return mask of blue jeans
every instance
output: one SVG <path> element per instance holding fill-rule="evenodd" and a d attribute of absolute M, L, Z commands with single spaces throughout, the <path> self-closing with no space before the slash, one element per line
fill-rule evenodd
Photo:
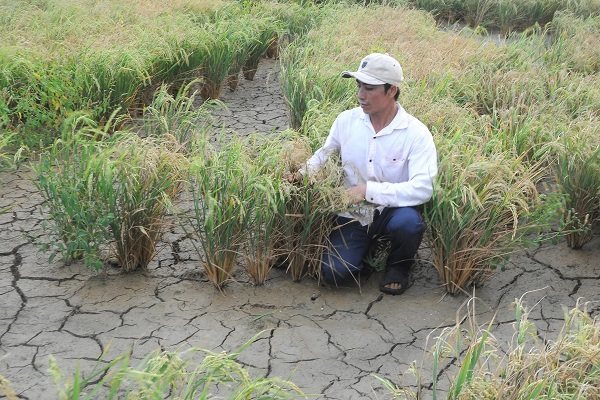
<path fill-rule="evenodd" d="M 363 260 L 375 235 L 382 235 L 391 241 L 391 249 L 386 268 L 404 268 L 408 270 L 414 262 L 414 257 L 420 245 L 425 229 L 425 225 L 418 207 L 399 207 L 397 208 L 385 208 L 379 216 L 376 211 L 376 216 L 372 224 L 368 226 L 362 226 L 359 222 L 349 218 L 337 217 L 338 226 L 330 235 L 330 246 L 324 252 L 322 258 L 322 276 L 327 283 L 336 284 L 352 277 L 363 269 Z"/>

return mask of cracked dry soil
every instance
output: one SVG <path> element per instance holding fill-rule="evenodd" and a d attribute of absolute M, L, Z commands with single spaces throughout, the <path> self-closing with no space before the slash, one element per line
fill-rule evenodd
<path fill-rule="evenodd" d="M 382 296 L 377 289 L 378 274 L 363 281 L 361 288 L 351 287 L 334 290 L 319 287 L 310 279 L 296 284 L 277 270 L 264 287 L 253 287 L 242 275 L 221 294 L 203 279 L 192 247 L 181 230 L 173 228 L 165 234 L 157 256 L 147 271 L 124 275 L 115 269 L 98 276 L 79 264 L 64 266 L 59 261 L 49 262 L 47 254 L 40 251 L 39 242 L 47 238 L 41 196 L 35 188 L 30 171 L 0 172 L 0 209 L 9 206 L 11 211 L 0 216 L 0 374 L 10 380 L 19 397 L 25 399 L 55 399 L 54 386 L 47 372 L 49 355 L 54 355 L 65 372 L 72 373 L 77 366 L 88 372 L 104 351 L 109 359 L 131 348 L 134 358 L 140 359 L 155 348 L 184 349 L 195 346 L 215 351 L 233 351 L 260 331 L 264 333 L 241 355 L 240 360 L 254 376 L 278 376 L 292 380 L 307 393 L 322 399 L 349 399 L 382 398 L 384 391 L 371 374 L 375 373 L 396 383 L 415 383 L 398 378 L 413 360 L 421 360 L 428 345 L 427 338 L 433 329 L 453 325 L 466 296 L 445 296 L 435 272 L 427 263 L 426 249 L 421 250 L 422 261 L 415 269 L 415 284 L 402 296 Z M 596 316 L 599 312 L 600 236 L 582 249 L 574 252 L 564 244 L 548 245 L 512 256 L 505 271 L 497 272 L 485 286 L 476 290 L 478 323 L 484 324 L 496 314 L 495 334 L 499 342 L 510 341 L 514 316 L 509 305 L 523 294 L 541 338 L 554 337 L 563 321 L 563 307 L 573 307 L 579 298 L 592 302 L 589 308 Z M 217 112 L 219 123 L 241 135 L 257 131 L 267 133 L 284 129 L 287 124 L 286 108 L 279 88 L 277 62 L 263 59 L 254 82 L 242 81 L 236 92 L 223 91 L 228 110 Z"/>

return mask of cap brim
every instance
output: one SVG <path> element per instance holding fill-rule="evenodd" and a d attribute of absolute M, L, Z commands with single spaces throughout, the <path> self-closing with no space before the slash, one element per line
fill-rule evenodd
<path fill-rule="evenodd" d="M 354 71 L 346 71 L 342 72 L 342 78 L 348 78 L 352 77 L 366 84 L 373 85 L 382 85 L 386 83 L 387 82 L 382 81 L 371 76 L 360 71 L 352 72 Z"/>

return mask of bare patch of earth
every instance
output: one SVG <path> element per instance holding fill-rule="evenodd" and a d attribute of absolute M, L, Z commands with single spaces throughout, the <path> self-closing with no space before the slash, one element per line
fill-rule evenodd
<path fill-rule="evenodd" d="M 377 288 L 378 273 L 362 280 L 360 289 L 355 286 L 333 290 L 308 280 L 295 284 L 280 271 L 275 271 L 264 287 L 253 287 L 242 274 L 220 294 L 203 277 L 193 247 L 180 229 L 172 228 L 164 236 L 157 256 L 147 271 L 123 275 L 115 268 L 102 275 L 94 274 L 78 263 L 66 267 L 58 260 L 49 263 L 47 254 L 40 251 L 39 243 L 48 240 L 42 196 L 35 189 L 30 171 L 0 172 L 0 209 L 9 206 L 11 211 L 0 216 L 0 373 L 11 381 L 22 399 L 49 399 L 55 397 L 53 384 L 47 372 L 49 355 L 54 355 L 68 374 L 78 367 L 88 372 L 104 351 L 109 359 L 130 349 L 137 360 L 156 348 L 185 349 L 194 346 L 216 351 L 233 351 L 259 332 L 259 337 L 239 358 L 255 376 L 278 376 L 292 380 L 307 393 L 321 399 L 358 399 L 383 397 L 384 391 L 371 374 L 375 373 L 396 383 L 414 384 L 414 380 L 402 380 L 398 377 L 431 346 L 432 330 L 455 324 L 457 313 L 469 298 L 465 296 L 446 296 L 435 272 L 427 261 L 427 248 L 420 250 L 422 260 L 416 268 L 414 285 L 402 296 L 382 296 Z M 483 325 L 495 315 L 495 335 L 499 342 L 511 341 L 514 316 L 509 304 L 521 296 L 532 309 L 531 316 L 541 338 L 554 337 L 563 321 L 563 307 L 573 307 L 579 298 L 591 302 L 590 310 L 597 315 L 600 309 L 600 237 L 596 236 L 582 251 L 572 251 L 563 244 L 549 245 L 514 255 L 504 271 L 498 271 L 484 287 L 475 289 L 477 321 Z M 226 128 L 244 134 L 256 131 L 267 133 L 286 128 L 286 111 L 277 81 L 277 63 L 271 60 L 262 60 L 255 82 L 242 81 L 236 93 L 223 93 L 229 109 L 217 115 Z"/>

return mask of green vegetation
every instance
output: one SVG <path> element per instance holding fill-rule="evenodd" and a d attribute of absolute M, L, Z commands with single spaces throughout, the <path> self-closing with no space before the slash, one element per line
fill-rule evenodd
<path fill-rule="evenodd" d="M 327 243 L 328 236 L 335 227 L 334 214 L 345 208 L 348 203 L 344 198 L 341 170 L 335 162 L 330 162 L 321 169 L 318 173 L 306 176 L 296 185 L 287 185 L 286 197 L 284 207 L 285 213 L 278 218 L 278 224 L 283 236 L 280 252 L 286 256 L 287 269 L 293 280 L 298 281 L 306 274 L 321 280 L 321 255 Z M 298 138 L 287 143 L 280 158 L 284 162 L 286 174 L 296 173 L 310 156 L 312 151 L 306 139 Z"/>
<path fill-rule="evenodd" d="M 374 51 L 389 52 L 401 61 L 407 78 L 400 95 L 400 104 L 430 127 L 438 148 L 440 168 L 432 200 L 424 207 L 431 261 L 448 293 L 457 293 L 486 282 L 510 254 L 527 244 L 557 236 L 548 226 L 559 221 L 570 248 L 586 246 L 600 222 L 600 52 L 600 5 L 594 0 L 397 1 L 433 11 L 435 15 L 403 7 L 323 6 L 245 1 L 238 4 L 185 0 L 162 3 L 107 1 L 0 1 L 0 164 L 12 164 L 27 147 L 41 153 L 34 166 L 52 225 L 52 252 L 67 262 L 81 261 L 97 271 L 114 258 L 125 272 L 147 267 L 156 252 L 156 243 L 167 226 L 180 222 L 195 244 L 204 273 L 219 290 L 234 277 L 240 262 L 256 285 L 264 283 L 275 264 L 284 266 L 294 281 L 308 275 L 320 279 L 320 255 L 334 226 L 332 216 L 345 205 L 336 160 L 319 174 L 292 185 L 282 178 L 298 170 L 311 152 L 321 145 L 336 115 L 356 102 L 354 82 L 338 78 L 340 70 L 353 69 L 364 55 Z M 515 342 L 501 351 L 492 340 L 489 327 L 459 340 L 462 328 L 443 331 L 434 347 L 433 391 L 436 395 L 440 362 L 450 353 L 463 360 L 451 385 L 449 398 L 598 398 L 598 324 L 579 307 L 568 314 L 559 338 L 540 349 L 529 341 L 530 327 L 525 309 L 517 302 Z M 78 372 L 59 389 L 63 398 L 88 398 L 97 390 L 114 390 L 113 397 L 126 392 L 137 398 L 204 395 L 212 384 L 234 382 L 231 392 L 242 398 L 285 398 L 301 392 L 289 382 L 251 379 L 232 356 L 208 353 L 199 369 L 188 369 L 189 363 L 179 354 L 169 352 L 153 354 L 137 368 L 130 367 L 128 355 L 116 359 L 84 379 Z M 217 99 L 226 78 L 233 91 L 241 71 L 250 79 L 262 56 L 276 42 L 281 50 L 281 79 L 293 129 L 273 138 L 228 139 L 213 132 L 209 110 L 219 102 L 197 100 Z M 478 29 L 448 32 L 437 29 L 436 18 L 499 30 L 509 39 L 498 44 L 483 40 Z M 386 383 L 399 397 L 418 395 Z M 0 377 L 0 392 L 15 397 L 7 382 Z M 64 381 L 55 365 L 55 377 Z"/>
<path fill-rule="evenodd" d="M 451 23 L 462 21 L 472 27 L 481 27 L 497 29 L 506 35 L 513 31 L 522 31 L 532 26 L 537 25 L 543 26 L 551 22 L 557 12 L 566 11 L 581 17 L 600 16 L 600 3 L 596 0 L 407 0 L 403 3 L 429 11 L 439 20 Z"/>
<path fill-rule="evenodd" d="M 128 3 L 107 1 L 93 2 L 79 0 L 74 2 L 51 1 L 42 3 L 25 1 L 0 3 L 1 36 L 0 49 L 0 128 L 4 131 L 1 142 L 4 146 L 10 136 L 13 146 L 26 145 L 34 149 L 50 145 L 56 139 L 63 123 L 75 113 L 84 111 L 102 127 L 114 112 L 123 115 L 137 115 L 149 104 L 157 87 L 164 83 L 178 82 L 182 84 L 198 78 L 202 80 L 202 97 L 218 99 L 221 85 L 235 64 L 238 69 L 249 60 L 254 63 L 264 53 L 276 34 L 296 34 L 310 24 L 315 15 L 311 8 L 292 4 L 286 6 L 263 4 L 258 8 L 247 9 L 241 6 L 204 0 L 181 0 L 162 5 L 139 2 Z"/>
<path fill-rule="evenodd" d="M 447 11 L 437 2 L 410 2 L 417 7 L 438 10 L 437 15 L 510 31 L 526 29 L 501 45 L 485 42 L 474 31 L 450 32 L 439 31 L 430 13 L 399 7 L 323 6 L 260 2 L 210 3 L 193 0 L 175 2 L 169 6 L 97 2 L 92 6 L 83 0 L 74 3 L 48 2 L 41 6 L 25 1 L 0 7 L 5 35 L 0 52 L 0 125 L 4 130 L 0 146 L 5 161 L 14 147 L 22 144 L 41 149 L 50 144 L 36 167 L 58 239 L 55 250 L 68 262 L 79 259 L 99 269 L 112 250 L 126 271 L 146 266 L 154 254 L 154 246 L 166 224 L 174 223 L 169 214 L 174 200 L 191 185 L 193 209 L 173 208 L 197 247 L 204 270 L 218 288 L 231 279 L 240 260 L 256 284 L 264 282 L 272 265 L 285 261 L 293 280 L 307 274 L 319 277 L 318 259 L 332 225 L 331 216 L 344 202 L 338 189 L 341 181 L 334 162 L 317 180 L 306 179 L 298 185 L 283 183 L 281 177 L 298 169 L 309 154 L 320 146 L 338 112 L 355 104 L 354 82 L 338 78 L 339 71 L 354 68 L 358 59 L 372 51 L 385 51 L 397 56 L 406 70 L 407 82 L 401 89 L 401 103 L 430 127 L 438 146 L 440 167 L 434 196 L 425 208 L 432 262 L 448 292 L 456 293 L 473 284 L 481 284 L 510 254 L 529 242 L 556 235 L 547 228 L 561 216 L 570 247 L 583 247 L 598 222 L 598 150 L 600 99 L 597 41 L 600 25 L 594 2 L 574 1 L 486 1 L 444 2 Z M 195 103 L 198 92 L 203 99 L 217 98 L 226 79 L 233 91 L 241 70 L 249 79 L 268 48 L 277 42 L 281 49 L 281 78 L 293 129 L 276 139 L 214 140 L 208 111 L 218 102 Z M 556 183 L 558 191 L 539 196 L 541 182 Z M 514 19 L 509 13 L 527 8 L 531 20 Z M 505 19 L 514 24 L 503 29 Z M 110 28 L 115 18 L 119 29 Z M 392 19 L 393 25 L 379 22 Z"/>
<path fill-rule="evenodd" d="M 432 383 L 432 398 L 461 399 L 560 399 L 565 398 L 594 399 L 600 396 L 600 325 L 597 319 L 592 318 L 582 304 L 565 313 L 564 322 L 556 339 L 544 343 L 540 341 L 534 324 L 528 319 L 529 312 L 518 298 L 515 305 L 514 335 L 509 343 L 497 343 L 492 332 L 493 322 L 479 328 L 470 314 L 467 321 L 445 329 L 437 336 L 429 354 L 433 358 Z M 400 399 L 422 398 L 425 389 L 420 386 L 416 390 L 406 387 L 397 387 L 387 380 L 376 378 L 388 389 L 393 398 Z M 440 368 L 443 363 L 452 359 L 458 360 L 455 371 L 450 374 L 448 394 L 438 389 L 441 379 Z M 414 364 L 409 372 L 421 379 L 424 372 Z"/>
<path fill-rule="evenodd" d="M 431 261 L 449 293 L 457 293 L 472 284 L 481 284 L 513 252 L 529 242 L 554 237 L 549 222 L 559 220 L 559 208 L 572 209 L 585 191 L 588 204 L 599 204 L 595 161 L 589 161 L 585 179 L 578 179 L 562 168 L 558 179 L 572 179 L 582 192 L 562 185 L 561 193 L 537 194 L 541 183 L 555 179 L 554 167 L 571 151 L 559 144 L 567 137 L 569 141 L 586 144 L 576 154 L 596 157 L 598 132 L 598 76 L 594 66 L 597 57 L 595 46 L 589 45 L 599 33 L 596 22 L 599 17 L 578 18 L 567 14 L 558 14 L 553 28 L 554 36 L 541 29 L 533 29 L 501 45 L 483 42 L 469 32 L 456 33 L 437 30 L 433 18 L 423 12 L 399 8 L 357 7 L 337 11 L 334 18 L 326 19 L 303 39 L 292 44 L 282 55 L 283 89 L 291 110 L 292 123 L 314 143 L 322 143 L 334 116 L 349 105 L 353 96 L 352 82 L 346 82 L 332 75 L 332 71 L 354 69 L 357 61 L 370 52 L 381 51 L 398 56 L 406 72 L 407 81 L 401 89 L 400 102 L 411 113 L 419 117 L 431 130 L 437 145 L 440 164 L 434 196 L 424 209 L 428 228 L 427 237 L 432 253 Z M 589 207 L 578 219 L 591 221 L 586 230 L 598 221 Z M 573 212 L 565 214 L 565 233 L 580 229 L 568 225 Z M 395 20 L 393 25 L 379 24 L 383 20 Z M 562 207 L 558 200 L 562 197 L 567 202 Z"/>
<path fill-rule="evenodd" d="M 102 146 L 86 136 L 87 132 L 79 130 L 69 140 L 57 143 L 37 167 L 38 185 L 47 200 L 47 206 L 59 241 L 55 243 L 56 251 L 62 254 L 66 262 L 83 258 L 86 264 L 98 271 L 102 266 L 103 252 L 107 246 L 113 245 L 118 263 L 127 271 L 146 267 L 154 255 L 156 243 L 164 226 L 165 215 L 172 200 L 178 193 L 186 160 L 176 149 L 178 144 L 157 141 L 149 138 L 141 139 L 135 134 L 127 132 L 118 132 Z"/>
<path fill-rule="evenodd" d="M 169 398 L 174 399 L 200 399 L 223 398 L 220 394 L 226 393 L 229 399 L 283 399 L 306 398 L 300 389 L 291 382 L 277 378 L 253 378 L 243 366 L 236 360 L 240 353 L 253 342 L 249 341 L 237 351 L 229 354 L 223 353 L 215 353 L 205 350 L 192 348 L 184 352 L 166 351 L 156 351 L 147 355 L 138 365 L 133 365 L 129 354 L 124 354 L 106 363 L 98 363 L 97 368 L 85 377 L 78 370 L 71 376 L 65 377 L 56 361 L 51 359 L 50 372 L 56 382 L 59 400 L 75 400 L 101 398 L 108 399 L 127 398 L 144 400 Z M 201 362 L 195 362 L 193 357 L 198 354 L 202 357 Z"/>
<path fill-rule="evenodd" d="M 575 249 L 579 249 L 593 238 L 592 228 L 600 219 L 600 143 L 597 136 L 582 136 L 566 140 L 555 168 L 556 178 L 566 198 L 563 216 L 565 222 L 566 236 L 568 246 Z"/>

